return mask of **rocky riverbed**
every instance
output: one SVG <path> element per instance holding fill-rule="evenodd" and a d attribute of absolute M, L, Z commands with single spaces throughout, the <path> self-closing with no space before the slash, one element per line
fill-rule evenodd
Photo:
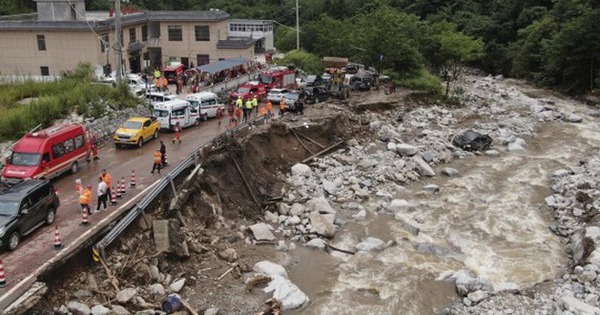
<path fill-rule="evenodd" d="M 156 256 L 148 246 L 151 226 L 122 243 L 107 260 L 108 268 L 121 269 L 120 291 L 111 293 L 111 279 L 90 281 L 91 273 L 78 275 L 78 283 L 68 286 L 69 299 L 50 298 L 48 302 L 63 313 L 103 314 L 108 312 L 156 314 L 168 293 L 178 293 L 207 314 L 252 314 L 263 308 L 258 301 L 273 298 L 264 314 L 280 312 L 306 314 L 600 314 L 599 302 L 600 226 L 597 219 L 600 133 L 597 129 L 598 109 L 540 90 L 519 81 L 472 74 L 460 81 L 460 105 L 442 104 L 409 92 L 401 97 L 375 92 L 346 103 L 329 102 L 307 109 L 305 116 L 284 119 L 288 125 L 261 126 L 252 132 L 261 135 L 243 150 L 256 153 L 256 143 L 269 143 L 275 152 L 255 157 L 251 165 L 274 164 L 302 156 L 304 150 L 290 138 L 276 139 L 289 128 L 318 129 L 324 116 L 341 117 L 346 126 L 344 135 L 333 135 L 331 141 L 347 140 L 328 154 L 283 170 L 272 167 L 259 178 L 250 178 L 262 195 L 279 196 L 258 217 L 225 218 L 227 212 L 250 213 L 247 207 L 225 205 L 226 200 L 249 198 L 238 179 L 222 180 L 214 176 L 232 177 L 222 159 L 211 165 L 223 166 L 190 195 L 202 196 L 189 207 L 204 219 L 181 228 L 170 219 L 171 232 L 182 246 L 170 257 Z M 456 140 L 470 130 L 481 136 L 472 146 L 460 148 Z M 282 183 L 271 190 L 266 183 L 277 176 Z M 136 257 L 151 257 L 132 264 L 131 252 Z M 238 182 L 233 191 L 223 183 Z M 215 198 L 215 186 L 221 189 Z"/>

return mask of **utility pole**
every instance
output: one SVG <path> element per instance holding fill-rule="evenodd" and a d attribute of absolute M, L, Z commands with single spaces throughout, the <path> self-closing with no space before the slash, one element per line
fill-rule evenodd
<path fill-rule="evenodd" d="M 116 40 L 115 45 L 116 70 L 116 76 L 117 84 L 121 83 L 122 75 L 122 53 L 121 22 L 121 13 L 120 0 L 115 0 L 115 36 Z"/>
<path fill-rule="evenodd" d="M 298 0 L 296 0 L 296 42 L 297 50 L 300 50 L 300 37 L 299 20 L 299 9 Z"/>

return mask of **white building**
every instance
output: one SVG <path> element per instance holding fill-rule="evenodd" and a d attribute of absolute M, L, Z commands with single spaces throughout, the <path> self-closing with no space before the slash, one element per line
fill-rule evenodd
<path fill-rule="evenodd" d="M 228 31 L 229 37 L 233 39 L 250 38 L 256 40 L 255 45 L 255 52 L 262 52 L 266 50 L 274 49 L 273 31 L 274 25 L 273 20 L 258 20 L 236 19 L 230 19 L 228 22 Z"/>

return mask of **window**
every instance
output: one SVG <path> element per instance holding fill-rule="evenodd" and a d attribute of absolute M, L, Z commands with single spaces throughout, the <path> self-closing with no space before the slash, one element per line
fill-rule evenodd
<path fill-rule="evenodd" d="M 172 112 L 172 116 L 184 116 L 185 114 L 185 109 L 176 109 L 178 110 L 173 110 Z"/>
<path fill-rule="evenodd" d="M 210 60 L 209 55 L 204 55 L 198 54 L 197 57 L 197 66 L 200 66 L 205 65 L 210 63 Z"/>
<path fill-rule="evenodd" d="M 46 197 L 50 195 L 50 189 L 49 185 L 43 185 L 43 186 L 34 191 L 30 196 L 31 201 L 33 206 L 34 205 L 35 205 Z"/>
<path fill-rule="evenodd" d="M 216 104 L 216 100 L 213 98 L 209 98 L 211 99 L 205 99 L 201 101 L 201 106 L 213 105 Z"/>
<path fill-rule="evenodd" d="M 146 120 L 145 122 L 144 120 L 143 127 L 149 127 L 151 124 L 151 120 Z"/>
<path fill-rule="evenodd" d="M 169 25 L 168 28 L 168 40 L 171 41 L 182 41 L 182 29 L 180 25 Z"/>
<path fill-rule="evenodd" d="M 64 149 L 61 142 L 60 144 L 53 145 L 52 148 L 52 154 L 54 159 L 56 159 L 64 155 Z"/>
<path fill-rule="evenodd" d="M 46 153 L 43 154 L 42 158 L 42 162 L 45 163 L 49 163 L 50 161 L 50 154 L 46 152 Z"/>
<path fill-rule="evenodd" d="M 195 28 L 195 35 L 196 41 L 210 41 L 210 31 L 209 26 L 203 25 L 196 25 Z"/>
<path fill-rule="evenodd" d="M 141 29 L 142 35 L 142 41 L 147 41 L 148 37 L 148 29 L 147 25 L 143 25 Z"/>
<path fill-rule="evenodd" d="M 129 31 L 129 42 L 135 42 L 137 40 L 136 37 L 136 28 L 130 28 Z"/>
<path fill-rule="evenodd" d="M 51 75 L 49 73 L 49 67 L 45 66 L 41 66 L 40 68 L 41 72 L 41 75 L 43 76 L 47 76 Z"/>
<path fill-rule="evenodd" d="M 38 50 L 41 51 L 46 51 L 45 35 L 37 35 Z"/>
<path fill-rule="evenodd" d="M 63 142 L 65 153 L 69 153 L 73 151 L 74 149 L 74 141 L 73 139 L 69 139 Z"/>
<path fill-rule="evenodd" d="M 100 43 L 101 52 L 104 53 L 108 51 L 109 43 L 109 35 L 107 34 L 105 34 L 101 36 Z"/>
<path fill-rule="evenodd" d="M 74 138 L 75 145 L 75 149 L 81 148 L 82 147 L 84 142 L 83 135 L 80 135 Z"/>

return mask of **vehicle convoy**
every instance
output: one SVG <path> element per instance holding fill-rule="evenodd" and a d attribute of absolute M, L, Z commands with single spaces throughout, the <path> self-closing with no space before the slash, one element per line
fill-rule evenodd
<path fill-rule="evenodd" d="M 295 84 L 296 76 L 295 71 L 287 67 L 275 67 L 267 70 L 263 72 L 259 75 L 259 80 L 265 87 L 269 91 L 275 88 L 291 88 Z"/>
<path fill-rule="evenodd" d="M 296 102 L 301 99 L 305 101 L 306 102 L 308 95 L 309 94 L 305 91 L 295 90 L 291 90 L 283 96 L 283 98 L 285 106 L 286 111 L 292 111 L 294 108 Z"/>
<path fill-rule="evenodd" d="M 34 179 L 23 181 L 0 192 L 0 248 L 6 248 L 11 251 L 16 249 L 22 237 L 31 233 L 37 228 L 44 224 L 51 225 L 55 220 L 56 212 L 60 204 L 59 198 L 52 184 L 47 180 L 41 180 Z"/>
<path fill-rule="evenodd" d="M 82 125 L 72 124 L 59 124 L 40 131 L 32 132 L 25 134 L 25 136 L 15 143 L 12 154 L 7 160 L 2 175 L 4 180 L 9 183 L 16 183 L 25 179 L 32 179 L 41 178 L 50 179 L 60 175 L 66 171 L 77 172 L 81 164 L 89 157 L 91 144 Z"/>
<path fill-rule="evenodd" d="M 177 123 L 182 128 L 198 125 L 200 119 L 198 106 L 192 106 L 189 101 L 177 99 L 157 104 L 154 107 L 153 115 L 159 123 L 161 130 L 173 131 Z"/>
<path fill-rule="evenodd" d="M 257 81 L 250 81 L 239 86 L 237 91 L 235 91 L 230 94 L 230 100 L 235 100 L 240 97 L 244 100 L 252 99 L 255 95 L 259 100 L 265 99 L 267 95 L 267 91 L 264 84 Z"/>
<path fill-rule="evenodd" d="M 134 117 L 130 118 L 118 128 L 113 137 L 113 141 L 116 147 L 119 147 L 129 145 L 129 146 L 134 145 L 140 147 L 147 141 L 153 138 L 158 138 L 159 130 L 161 126 L 159 122 L 155 118 L 145 117 Z"/>
<path fill-rule="evenodd" d="M 186 96 L 186 100 L 190 103 L 193 108 L 197 108 L 199 112 L 199 120 L 205 120 L 216 117 L 217 112 L 218 108 L 225 110 L 225 106 L 222 102 L 220 98 L 214 93 L 210 92 L 199 92 L 201 93 L 190 94 Z"/>

